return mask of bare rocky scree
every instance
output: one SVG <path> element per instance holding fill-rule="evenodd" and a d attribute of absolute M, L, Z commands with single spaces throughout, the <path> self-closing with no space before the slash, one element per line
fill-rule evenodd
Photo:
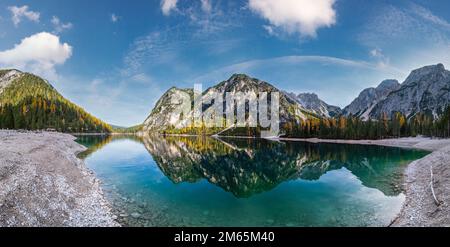
<path fill-rule="evenodd" d="M 119 226 L 111 212 L 108 202 L 104 199 L 99 182 L 95 177 L 85 166 L 83 161 L 77 158 L 76 154 L 84 150 L 84 147 L 74 142 L 75 137 L 66 134 L 37 132 L 0 131 L 0 226 L 63 226 L 74 227 L 89 226 Z"/>

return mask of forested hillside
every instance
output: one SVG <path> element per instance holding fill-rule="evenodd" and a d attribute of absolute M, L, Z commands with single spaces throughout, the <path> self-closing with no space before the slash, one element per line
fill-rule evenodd
<path fill-rule="evenodd" d="M 284 124 L 282 128 L 286 133 L 286 137 L 307 138 L 340 139 L 378 139 L 400 137 L 407 137 L 420 135 L 438 137 L 450 137 L 450 107 L 447 107 L 445 111 L 436 119 L 427 114 L 421 113 L 409 119 L 403 114 L 399 112 L 395 113 L 390 116 L 383 114 L 379 119 L 375 120 L 370 119 L 366 122 L 360 118 L 352 116 L 346 117 L 343 116 L 335 118 L 325 118 L 314 120 L 310 120 L 302 121 L 301 124 L 291 123 Z"/>
<path fill-rule="evenodd" d="M 85 110 L 66 99 L 60 94 L 46 81 L 34 75 L 11 70 L 0 70 L 0 79 L 2 79 L 4 87 L 0 88 L 0 128 L 5 129 L 24 129 L 33 130 L 52 129 L 63 132 L 111 132 L 111 127 L 97 118 L 89 114 Z M 9 74 L 15 74 L 15 77 L 8 77 Z"/>

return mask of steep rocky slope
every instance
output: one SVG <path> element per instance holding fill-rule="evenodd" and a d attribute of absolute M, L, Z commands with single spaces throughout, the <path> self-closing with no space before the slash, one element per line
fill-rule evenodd
<path fill-rule="evenodd" d="M 389 116 L 395 112 L 402 112 L 408 119 L 419 113 L 424 113 L 435 117 L 435 118 L 442 114 L 444 110 L 450 103 L 450 71 L 447 71 L 442 64 L 438 64 L 424 67 L 413 71 L 401 85 L 399 89 L 395 90 L 388 95 L 388 97 L 378 103 L 370 113 L 370 117 L 375 118 L 379 117 L 383 112 Z"/>
<path fill-rule="evenodd" d="M 295 95 L 291 94 L 297 101 L 299 103 L 306 109 L 322 117 L 334 117 L 338 116 L 342 113 L 342 109 L 340 107 L 334 106 L 328 104 L 324 101 L 319 98 L 317 94 L 313 93 L 302 93 L 298 95 Z"/>
<path fill-rule="evenodd" d="M 397 90 L 401 86 L 397 80 L 384 80 L 378 87 L 374 88 L 370 88 L 363 90 L 360 94 L 349 106 L 345 107 L 343 111 L 344 115 L 348 116 L 352 115 L 355 116 L 360 117 L 365 120 L 368 120 L 370 114 L 373 109 L 378 103 L 384 99 L 393 91 Z"/>
<path fill-rule="evenodd" d="M 201 95 L 203 104 L 202 106 L 203 112 L 203 121 L 207 123 L 208 119 L 204 116 L 215 116 L 215 108 L 213 107 L 214 99 L 214 95 L 218 94 L 225 102 L 227 96 L 233 96 L 238 104 L 244 105 L 246 100 L 252 99 L 257 100 L 255 97 L 264 91 L 269 95 L 273 92 L 279 93 L 280 107 L 279 111 L 280 115 L 280 122 L 298 122 L 310 118 L 315 118 L 320 117 L 315 113 L 307 110 L 293 98 L 266 82 L 241 74 L 234 74 L 231 78 L 205 90 Z M 153 131 L 160 131 L 169 127 L 182 128 L 189 127 L 193 123 L 194 111 L 182 115 L 178 109 L 190 98 L 191 105 L 193 105 L 194 91 L 191 89 L 186 89 L 170 88 L 160 99 L 150 115 L 144 123 L 144 132 Z M 226 104 L 224 104 L 222 118 L 227 113 Z M 239 93 L 249 96 L 250 98 L 240 97 Z M 249 107 L 247 102 L 246 107 L 246 112 L 248 116 Z M 269 99 L 269 109 L 270 107 L 270 97 Z"/>

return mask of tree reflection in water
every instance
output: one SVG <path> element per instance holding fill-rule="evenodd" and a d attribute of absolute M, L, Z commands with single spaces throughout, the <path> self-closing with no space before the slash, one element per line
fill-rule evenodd
<path fill-rule="evenodd" d="M 143 144 L 164 174 L 174 183 L 195 183 L 201 180 L 205 179 L 231 193 L 238 198 L 245 198 L 271 190 L 283 182 L 296 179 L 309 180 L 317 180 L 326 173 L 333 170 L 347 169 L 359 179 L 364 186 L 380 190 L 387 196 L 396 196 L 402 192 L 401 183 L 402 175 L 397 166 L 406 164 L 424 155 L 423 151 L 369 145 L 319 144 L 303 142 L 279 142 L 260 139 L 249 139 L 198 137 L 152 136 L 144 138 L 132 137 L 132 139 Z M 81 156 L 86 157 L 110 142 L 122 138 L 130 139 L 130 136 L 102 136 L 97 138 Z"/>

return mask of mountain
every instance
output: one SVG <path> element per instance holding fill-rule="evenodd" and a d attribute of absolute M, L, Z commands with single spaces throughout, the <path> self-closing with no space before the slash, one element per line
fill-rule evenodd
<path fill-rule="evenodd" d="M 27 129 L 31 130 L 46 129 L 53 129 L 64 132 L 111 132 L 111 126 L 94 117 L 78 106 L 66 99 L 54 89 L 50 83 L 43 79 L 32 74 L 26 73 L 16 70 L 0 70 L 0 128 L 9 129 Z"/>
<path fill-rule="evenodd" d="M 336 106 L 329 105 L 318 97 L 318 95 L 314 93 L 304 93 L 297 95 L 293 94 L 289 94 L 294 98 L 295 98 L 297 102 L 309 111 L 314 113 L 322 117 L 326 117 L 326 118 L 339 116 L 342 112 L 342 109 Z"/>
<path fill-rule="evenodd" d="M 141 124 L 129 127 L 127 127 L 111 125 L 113 133 L 130 134 L 137 133 L 141 131 L 143 126 L 142 124 Z"/>
<path fill-rule="evenodd" d="M 316 113 L 309 111 L 290 96 L 276 88 L 267 82 L 256 79 L 243 74 L 235 74 L 227 80 L 207 89 L 201 96 L 204 103 L 202 107 L 204 116 L 207 115 L 215 116 L 215 110 L 212 103 L 208 104 L 204 102 L 214 102 L 211 99 L 214 92 L 216 92 L 225 100 L 226 93 L 237 98 L 242 104 L 244 99 L 237 97 L 239 93 L 248 93 L 257 95 L 261 92 L 267 92 L 269 96 L 271 92 L 278 92 L 280 96 L 280 123 L 293 122 L 299 123 L 302 120 L 311 119 L 315 119 L 319 117 Z M 188 120 L 192 120 L 194 115 L 193 111 L 184 116 L 174 110 L 182 104 L 182 100 L 187 97 L 192 99 L 194 92 L 192 89 L 185 89 L 171 88 L 162 96 L 149 116 L 144 123 L 144 132 L 153 131 L 160 131 L 172 127 L 176 129 L 189 128 Z M 226 107 L 224 107 L 223 113 L 225 116 Z M 248 112 L 248 105 L 246 110 Z M 204 119 L 205 122 L 209 120 Z"/>
<path fill-rule="evenodd" d="M 281 135 L 300 137 L 310 137 L 325 136 L 330 137 L 348 136 L 345 138 L 382 137 L 389 135 L 406 135 L 406 129 L 410 129 L 412 135 L 417 134 L 418 126 L 405 127 L 405 121 L 420 113 L 437 120 L 443 116 L 446 108 L 450 106 L 450 72 L 441 64 L 415 69 L 402 84 L 395 80 L 386 80 L 382 82 L 375 88 L 370 88 L 363 90 L 353 102 L 342 110 L 338 107 L 328 105 L 315 94 L 309 93 L 297 95 L 279 90 L 269 83 L 241 74 L 235 74 L 230 78 L 208 89 L 199 95 L 203 101 L 203 124 L 208 123 L 216 113 L 213 96 L 216 91 L 224 100 L 226 94 L 230 93 L 242 105 L 245 100 L 242 96 L 238 98 L 238 93 L 251 93 L 256 96 L 261 92 L 277 92 L 280 96 L 280 119 Z M 256 136 L 260 134 L 262 128 L 236 127 L 230 124 L 222 128 L 206 128 L 204 124 L 202 128 L 193 128 L 192 122 L 194 114 L 192 110 L 182 113 L 175 110 L 184 102 L 189 109 L 193 105 L 194 91 L 190 89 L 183 89 L 171 88 L 158 102 L 155 108 L 145 122 L 143 127 L 144 133 L 155 132 L 162 132 L 178 134 L 213 134 L 235 136 Z M 392 121 L 390 127 L 382 131 L 365 121 L 371 119 L 378 119 L 382 116 L 392 117 L 393 113 L 402 113 L 403 116 L 396 114 L 396 122 Z M 362 121 L 346 126 L 346 121 L 341 121 L 337 125 L 336 118 L 343 115 L 347 117 L 354 116 L 359 117 Z M 226 109 L 224 109 L 220 117 L 225 116 Z M 249 104 L 246 104 L 246 113 L 248 113 Z M 338 134 L 334 133 L 337 129 L 341 129 Z M 419 121 L 421 125 L 427 121 Z M 246 118 L 252 116 L 247 114 Z M 343 127 L 347 131 L 342 131 Z"/>
<path fill-rule="evenodd" d="M 396 112 L 402 112 L 408 119 L 415 116 L 418 113 L 422 113 L 437 118 L 443 113 L 446 107 L 450 105 L 450 71 L 446 70 L 443 64 L 439 64 L 435 65 L 427 66 L 413 71 L 401 85 L 401 87 L 391 93 L 384 99 L 377 104 L 369 114 L 371 118 L 377 118 L 381 116 L 381 114 L 385 114 L 389 117 Z"/>
<path fill-rule="evenodd" d="M 192 100 L 194 93 L 194 89 L 180 89 L 173 87 L 165 93 L 162 96 L 158 101 L 155 106 L 148 118 L 144 121 L 143 128 L 143 132 L 154 131 L 160 131 L 165 129 L 170 126 L 174 126 L 178 128 L 184 127 L 182 125 L 183 118 L 175 110 L 183 104 L 183 100 Z M 188 95 L 189 99 L 186 98 Z"/>
<path fill-rule="evenodd" d="M 400 83 L 396 80 L 384 80 L 379 86 L 375 88 L 368 88 L 362 91 L 356 99 L 348 106 L 343 109 L 343 114 L 347 116 L 355 116 L 360 117 L 364 120 L 368 120 L 370 114 L 373 109 L 379 102 L 383 100 L 392 92 L 400 88 Z"/>

